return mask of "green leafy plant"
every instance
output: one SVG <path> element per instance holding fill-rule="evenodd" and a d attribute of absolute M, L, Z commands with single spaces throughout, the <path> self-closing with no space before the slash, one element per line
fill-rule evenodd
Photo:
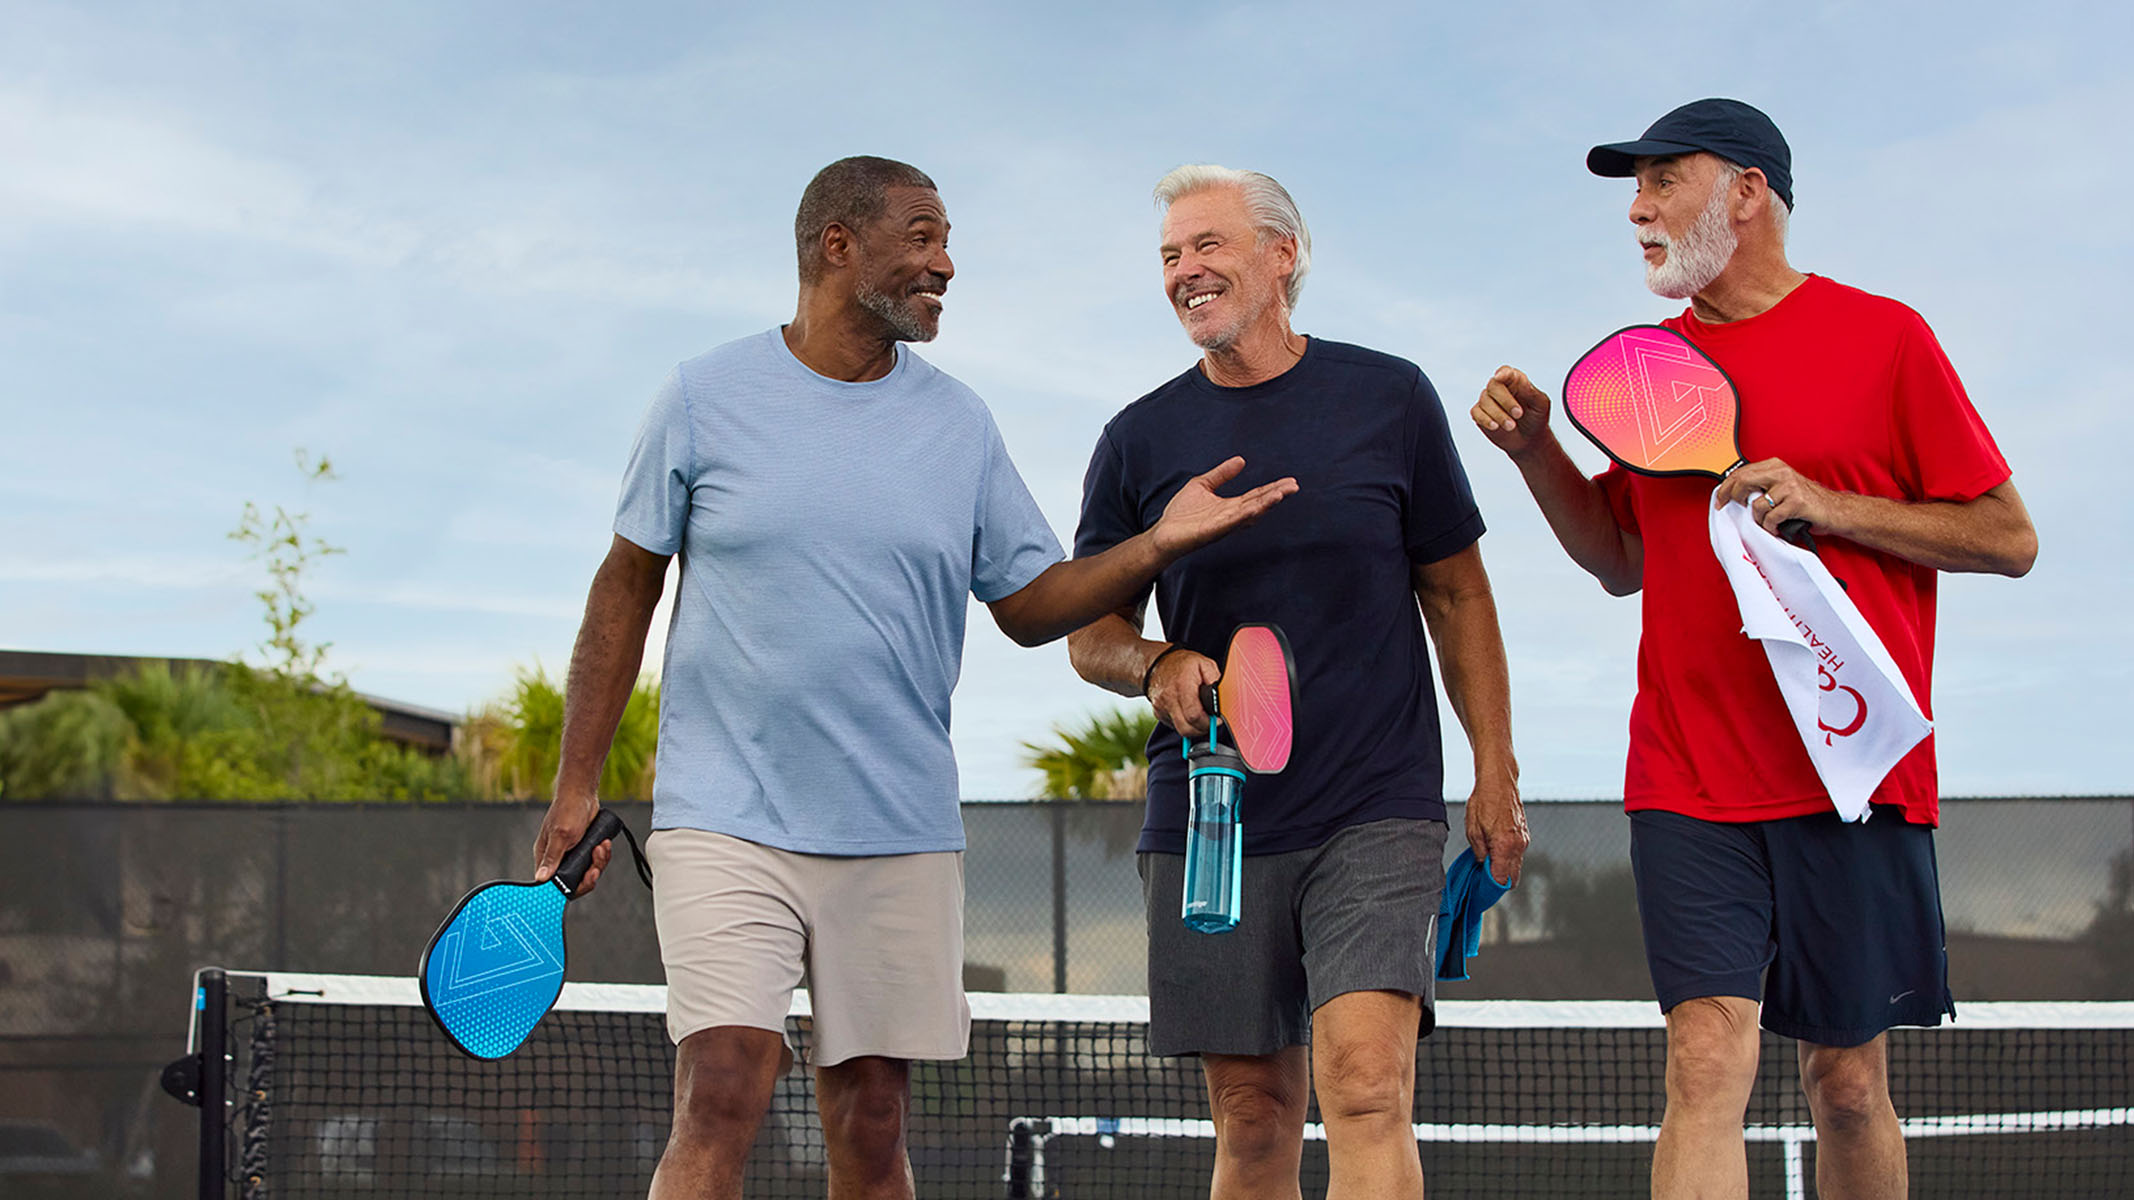
<path fill-rule="evenodd" d="M 237 663 L 208 665 L 150 662 L 82 691 L 61 691 L 0 716 L 0 795 L 11 799 L 104 798 L 137 801 L 188 800 L 446 800 L 472 797 L 475 791 L 468 764 L 456 757 L 433 758 L 379 736 L 379 714 L 345 687 L 323 687 Z"/>
<path fill-rule="evenodd" d="M 1025 763 L 1042 773 L 1040 797 L 1064 799 L 1137 799 L 1146 794 L 1147 774 L 1146 743 L 1157 722 L 1152 709 L 1120 710 L 1091 716 L 1080 728 L 1054 727 L 1055 744 L 1024 743 Z"/>
<path fill-rule="evenodd" d="M 548 799 L 559 762 L 564 705 L 563 689 L 538 667 L 520 672 L 510 697 L 467 716 L 450 755 L 435 758 L 382 737 L 380 714 L 338 675 L 324 674 L 329 643 L 311 641 L 306 623 L 316 611 L 304 588 L 319 561 L 345 552 L 310 532 L 310 513 L 248 502 L 230 537 L 266 567 L 269 583 L 257 592 L 268 634 L 258 647 L 260 666 L 239 661 L 210 665 L 149 662 L 128 673 L 0 714 L 0 799 L 111 798 L 126 800 L 361 800 Z M 632 688 L 599 783 L 606 800 L 651 798 L 659 723 L 660 685 L 648 676 Z M 338 479 L 328 458 L 297 450 L 295 460 L 307 486 Z"/>
<path fill-rule="evenodd" d="M 565 699 L 563 687 L 538 666 L 520 670 L 511 697 L 482 713 L 478 745 L 485 761 L 493 764 L 486 776 L 498 795 L 516 798 L 551 799 L 560 757 Z M 599 795 L 605 800 L 647 800 L 651 799 L 659 722 L 660 686 L 649 676 L 638 680 L 621 716 L 600 778 Z"/>
<path fill-rule="evenodd" d="M 82 691 L 60 691 L 0 717 L 0 796 L 17 799 L 95 797 L 129 800 L 443 800 L 473 795 L 473 773 L 459 757 L 432 758 L 380 736 L 381 716 L 340 678 L 320 678 L 328 645 L 308 641 L 304 625 L 315 609 L 304 593 L 306 574 L 322 559 L 343 551 L 308 532 L 309 514 L 277 506 L 270 513 L 249 501 L 230 539 L 251 547 L 251 557 L 265 564 L 270 584 L 258 592 L 269 634 L 259 647 L 267 665 L 148 663 Z M 329 460 L 298 450 L 297 463 L 307 485 L 336 479 Z"/>
<path fill-rule="evenodd" d="M 271 517 L 258 505 L 247 500 L 238 526 L 226 536 L 250 548 L 252 559 L 265 563 L 271 584 L 254 594 L 262 601 L 269 637 L 259 645 L 270 669 L 286 676 L 317 679 L 331 643 L 311 644 L 303 639 L 300 627 L 316 610 L 303 591 L 304 575 L 325 558 L 346 553 L 344 549 L 308 533 L 310 514 L 275 505 Z M 294 452 L 296 464 L 307 485 L 338 480 L 327 455 L 312 457 L 301 447 Z"/>
<path fill-rule="evenodd" d="M 57 692 L 39 701 L 0 713 L 0 799 L 110 796 L 131 733 L 126 716 L 108 698 L 90 691 Z"/>

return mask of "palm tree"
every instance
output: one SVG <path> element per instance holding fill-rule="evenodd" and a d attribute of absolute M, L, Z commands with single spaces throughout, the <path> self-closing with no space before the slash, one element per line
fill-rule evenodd
<path fill-rule="evenodd" d="M 1023 761 L 1043 774 L 1041 797 L 1051 799 L 1140 799 L 1146 792 L 1147 766 L 1145 747 L 1157 721 L 1152 709 L 1143 707 L 1093 715 L 1078 730 L 1055 725 L 1056 744 L 1022 743 L 1028 752 Z"/>
<path fill-rule="evenodd" d="M 501 707 L 481 714 L 477 738 L 470 740 L 470 752 L 478 761 L 476 772 L 507 797 L 551 799 L 560 755 L 565 700 L 563 689 L 539 667 L 520 671 L 512 696 Z M 600 780 L 599 793 L 604 800 L 650 800 L 659 723 L 660 685 L 648 676 L 635 685 L 618 725 Z"/>

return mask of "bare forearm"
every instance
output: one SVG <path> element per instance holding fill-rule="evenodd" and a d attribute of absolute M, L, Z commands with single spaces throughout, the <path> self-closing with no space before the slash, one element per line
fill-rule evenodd
<path fill-rule="evenodd" d="M 1485 583 L 1452 593 L 1421 594 L 1426 627 L 1436 648 L 1445 691 L 1473 749 L 1475 777 L 1517 780 L 1518 768 L 1512 742 L 1509 671 L 1493 596 Z"/>
<path fill-rule="evenodd" d="M 1234 457 L 1191 479 L 1173 495 L 1155 525 L 1101 553 L 1053 565 L 1024 588 L 989 605 L 998 626 L 1021 646 L 1036 646 L 1074 632 L 1106 614 L 1129 608 L 1169 563 L 1254 521 L 1298 489 L 1294 478 L 1286 477 L 1251 489 L 1235 497 L 1222 497 L 1213 489 L 1234 479 L 1245 467 L 1245 459 Z"/>
<path fill-rule="evenodd" d="M 1580 470 L 1550 433 L 1513 459 L 1559 543 L 1582 569 L 1593 575 L 1611 595 L 1629 595 L 1642 587 L 1642 551 L 1624 534 L 1598 485 Z"/>
<path fill-rule="evenodd" d="M 1168 643 L 1143 638 L 1138 624 L 1122 614 L 1115 611 L 1068 635 L 1069 662 L 1085 681 L 1121 695 L 1139 698 L 1142 694 L 1141 684 L 1154 657 L 1162 652 Z"/>
<path fill-rule="evenodd" d="M 1145 532 L 1095 555 L 1056 563 L 1019 591 L 991 605 L 997 623 L 1010 638 L 1025 647 L 1040 645 L 1077 631 L 1104 616 L 1133 605 L 1170 560 L 1158 549 L 1154 537 Z"/>
<path fill-rule="evenodd" d="M 1990 573 L 2021 577 L 2031 568 L 2037 552 L 2036 534 L 2021 501 L 2008 484 L 1970 502 L 1907 502 L 1848 493 L 1831 492 L 1828 514 L 1815 522 L 1815 529 L 1940 571 Z"/>
<path fill-rule="evenodd" d="M 1508 668 L 1493 597 L 1477 546 L 1471 546 L 1452 558 L 1414 568 L 1415 591 L 1438 656 L 1446 693 L 1466 733 L 1474 756 L 1474 785 L 1464 818 L 1468 841 L 1501 883 L 1516 883 L 1529 839 L 1518 789 L 1519 768 L 1512 747 Z"/>
<path fill-rule="evenodd" d="M 612 740 L 641 668 L 644 642 L 661 593 L 666 559 L 631 562 L 612 553 L 596 574 L 571 659 L 566 686 L 561 753 L 556 792 L 590 794 L 595 788 Z"/>

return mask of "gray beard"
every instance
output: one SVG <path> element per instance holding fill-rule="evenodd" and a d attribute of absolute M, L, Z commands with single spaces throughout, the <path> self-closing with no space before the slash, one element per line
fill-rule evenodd
<path fill-rule="evenodd" d="M 1236 341 L 1241 331 L 1237 326 L 1225 329 L 1208 331 L 1195 335 L 1188 335 L 1197 347 L 1210 351 L 1221 351 L 1226 349 Z"/>
<path fill-rule="evenodd" d="M 1647 287 L 1656 294 L 1671 299 L 1686 299 L 1704 290 L 1724 271 L 1738 245 L 1738 239 L 1726 210 L 1728 197 L 1725 189 L 1715 188 L 1712 196 L 1692 227 L 1678 238 L 1671 238 L 1662 243 L 1667 251 L 1664 262 L 1647 268 Z"/>
<path fill-rule="evenodd" d="M 1202 350 L 1219 352 L 1227 349 L 1236 342 L 1243 332 L 1255 322 L 1264 310 L 1263 307 L 1243 314 L 1227 327 L 1201 331 L 1197 333 L 1189 331 L 1189 339 Z"/>
<path fill-rule="evenodd" d="M 899 341 L 918 342 L 929 342 L 938 334 L 938 326 L 929 329 L 923 317 L 908 304 L 901 304 L 886 294 L 866 284 L 861 284 L 855 292 L 855 297 L 861 307 L 884 322 Z"/>

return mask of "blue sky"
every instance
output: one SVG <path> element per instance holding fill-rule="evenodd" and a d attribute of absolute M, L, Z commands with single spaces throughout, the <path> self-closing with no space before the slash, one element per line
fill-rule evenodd
<path fill-rule="evenodd" d="M 1072 535 L 1082 467 L 1105 419 L 1193 359 L 1160 294 L 1149 186 L 1177 162 L 1215 161 L 1276 174 L 1303 205 L 1317 244 L 1297 327 L 1414 358 L 1440 386 L 1491 529 L 1483 544 L 1505 620 L 1526 789 L 1535 796 L 1618 795 L 1637 623 L 1635 602 L 1609 600 L 1560 555 L 1511 469 L 1463 419 L 1483 379 L 1505 361 L 1553 381 L 1601 333 L 1673 311 L 1644 290 L 1623 184 L 1586 175 L 1582 155 L 1698 95 L 1737 95 L 1771 112 L 1795 147 L 1794 263 L 1913 304 L 1935 327 L 2010 459 L 2044 541 L 2030 578 L 1946 580 L 1936 681 L 1945 791 L 1957 794 L 2129 791 L 2134 779 L 2115 705 L 2134 683 L 2123 461 L 2134 379 L 2116 306 L 2133 262 L 2123 208 L 2134 89 L 2121 59 L 2134 25 L 2122 6 L 1735 4 L 1424 6 L 781 6 L 478 4 L 52 4 L 5 1 L 0 17 L 0 647 L 219 657 L 258 641 L 257 570 L 225 536 L 247 500 L 308 508 L 315 531 L 349 551 L 314 572 L 315 632 L 359 689 L 457 711 L 503 693 L 519 665 L 564 666 L 636 420 L 672 363 L 791 316 L 791 210 L 814 169 L 849 152 L 904 157 L 935 175 L 954 221 L 958 274 L 931 358 L 985 395 L 1024 474 L 1063 540 Z M 1108 703 L 1073 677 L 1061 648 L 1019 651 L 975 614 L 955 723 L 966 796 L 1027 795 L 1017 744 Z M 305 491 L 290 460 L 295 446 L 331 454 L 343 480 Z M 1465 751 L 1453 737 L 1449 785 L 1464 788 Z"/>

